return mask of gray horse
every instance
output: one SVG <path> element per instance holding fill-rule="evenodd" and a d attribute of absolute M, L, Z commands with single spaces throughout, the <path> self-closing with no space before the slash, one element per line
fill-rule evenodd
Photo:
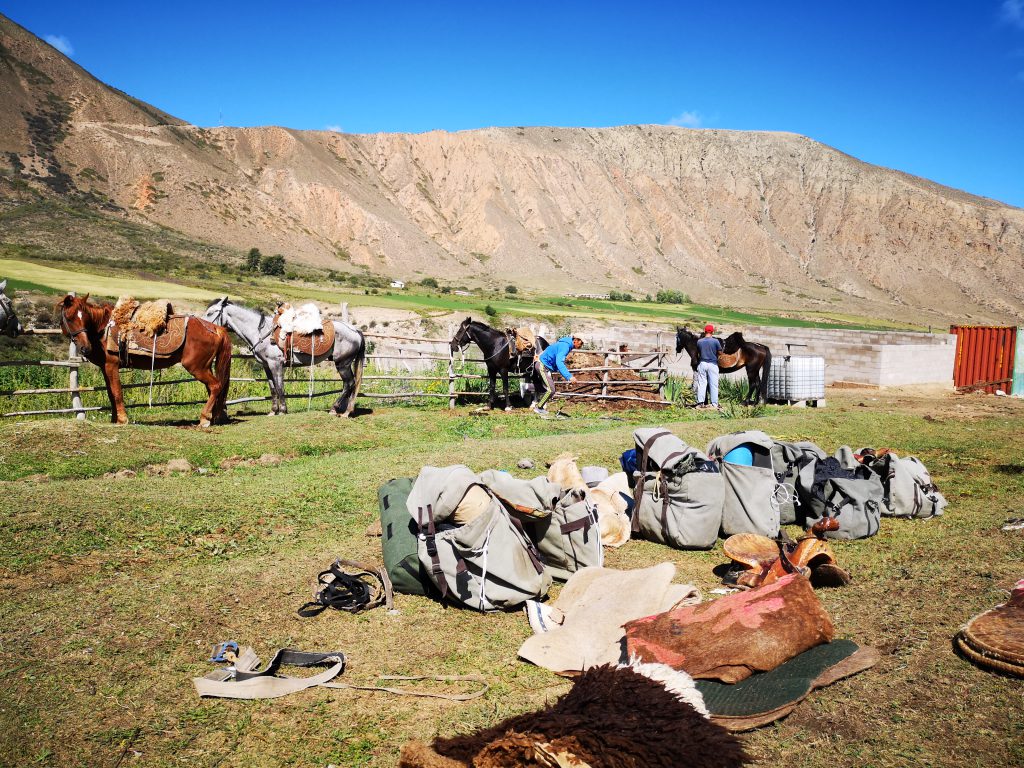
<path fill-rule="evenodd" d="M 311 360 L 309 355 L 293 352 L 288 356 L 272 341 L 273 319 L 257 310 L 234 304 L 225 296 L 210 304 L 204 315 L 204 319 L 227 328 L 243 340 L 264 368 L 272 396 L 272 415 L 288 412 L 284 386 L 284 368 L 308 366 L 328 358 L 332 360 L 344 384 L 344 389 L 329 411 L 336 415 L 350 417 L 355 407 L 365 359 L 365 339 L 358 329 L 344 322 L 334 321 L 335 337 L 333 349 L 330 353 Z"/>
<path fill-rule="evenodd" d="M 5 278 L 0 284 L 0 333 L 13 338 L 23 333 L 24 329 L 17 317 L 15 313 L 11 299 L 4 294 L 8 282 Z"/>

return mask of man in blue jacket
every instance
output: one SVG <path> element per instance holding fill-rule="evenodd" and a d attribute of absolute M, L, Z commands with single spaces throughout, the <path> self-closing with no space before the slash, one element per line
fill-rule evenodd
<path fill-rule="evenodd" d="M 542 416 L 546 416 L 547 412 L 544 407 L 554 393 L 555 389 L 552 371 L 557 370 L 566 381 L 571 381 L 573 377 L 565 363 L 566 357 L 573 351 L 582 347 L 583 342 L 579 337 L 571 336 L 564 336 L 549 346 L 540 354 L 536 364 L 538 372 L 544 383 L 546 390 L 539 400 L 532 408 L 534 412 Z"/>
<path fill-rule="evenodd" d="M 704 408 L 706 391 L 710 389 L 711 408 L 720 409 L 718 400 L 719 380 L 718 355 L 722 350 L 722 343 L 717 339 L 713 337 L 714 328 L 713 324 L 706 324 L 704 336 L 697 341 L 699 356 L 699 362 L 695 375 L 697 408 Z"/>

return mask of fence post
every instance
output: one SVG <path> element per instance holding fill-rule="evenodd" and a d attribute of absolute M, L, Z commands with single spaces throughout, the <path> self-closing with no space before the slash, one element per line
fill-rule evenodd
<path fill-rule="evenodd" d="M 76 409 L 75 418 L 81 420 L 85 420 L 85 413 L 82 409 L 83 405 L 79 388 L 79 370 L 77 365 L 69 367 L 69 389 L 71 390 L 72 402 L 72 407 Z M 78 349 L 73 339 L 69 344 L 69 362 L 74 362 L 78 357 Z"/>
<path fill-rule="evenodd" d="M 658 373 L 658 385 L 659 399 L 665 401 L 665 391 L 667 383 L 667 375 L 666 358 L 667 356 L 662 347 L 661 332 L 657 332 L 658 363 L 659 368 Z"/>
<path fill-rule="evenodd" d="M 602 387 L 601 391 L 602 397 L 607 396 L 608 393 L 607 388 L 607 383 L 609 379 L 609 374 L 610 354 L 606 353 L 604 357 L 604 361 L 603 365 L 605 369 L 602 373 Z"/>
<path fill-rule="evenodd" d="M 449 345 L 448 379 L 449 377 L 449 408 L 454 409 L 456 404 L 455 387 L 454 356 L 454 352 Z"/>
<path fill-rule="evenodd" d="M 348 325 L 349 321 L 348 302 L 342 302 L 341 306 L 342 316 L 342 321 Z"/>

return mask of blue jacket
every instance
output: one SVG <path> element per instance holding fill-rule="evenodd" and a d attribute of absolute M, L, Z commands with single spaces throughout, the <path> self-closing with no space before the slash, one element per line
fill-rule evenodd
<path fill-rule="evenodd" d="M 540 361 L 547 369 L 552 370 L 557 369 L 564 379 L 568 381 L 572 380 L 572 376 L 565 364 L 565 360 L 568 354 L 573 351 L 573 340 L 571 336 L 561 337 L 557 342 L 547 347 L 540 355 Z"/>
<path fill-rule="evenodd" d="M 700 362 L 717 363 L 717 354 L 722 351 L 722 344 L 717 338 L 711 337 L 702 337 L 697 343 L 699 354 Z"/>

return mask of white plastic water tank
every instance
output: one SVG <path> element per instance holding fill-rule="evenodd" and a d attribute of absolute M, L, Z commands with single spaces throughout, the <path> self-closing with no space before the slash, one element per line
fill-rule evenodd
<path fill-rule="evenodd" d="M 773 358 L 769 377 L 767 394 L 770 400 L 794 401 L 813 400 L 821 400 L 825 398 L 825 365 L 824 358 L 819 356 L 802 356 L 788 355 L 780 358 Z"/>

